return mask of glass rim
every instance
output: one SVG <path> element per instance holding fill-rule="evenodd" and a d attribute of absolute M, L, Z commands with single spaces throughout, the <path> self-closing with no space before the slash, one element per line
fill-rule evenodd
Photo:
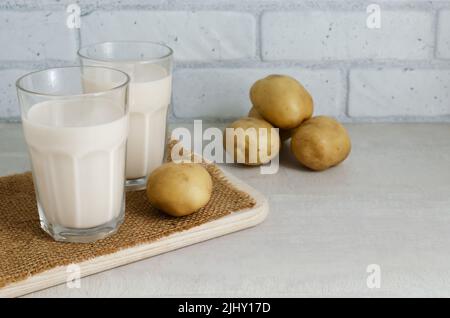
<path fill-rule="evenodd" d="M 40 70 L 33 71 L 23 75 L 16 80 L 16 88 L 21 91 L 31 94 L 39 96 L 52 97 L 61 97 L 68 98 L 75 97 L 96 96 L 100 95 L 120 89 L 129 84 L 130 78 L 128 74 L 122 71 L 113 68 L 100 66 L 62 66 L 60 67 L 53 67 Z M 125 76 L 125 81 L 120 84 L 107 89 L 89 93 L 71 94 L 59 94 L 45 93 L 38 91 L 33 90 L 26 88 L 21 85 L 21 81 L 26 78 L 40 73 L 48 72 L 52 70 L 73 69 L 84 69 L 82 68 L 98 69 L 102 69 L 112 71 L 119 73 Z"/>
<path fill-rule="evenodd" d="M 173 56 L 173 49 L 164 43 L 163 42 L 147 41 L 106 41 L 102 42 L 99 42 L 88 45 L 82 47 L 77 51 L 77 55 L 82 58 L 94 61 L 106 62 L 121 63 L 126 64 L 128 63 L 133 64 L 143 64 L 152 63 L 164 60 L 169 58 Z M 158 57 L 143 59 L 122 59 L 106 58 L 102 58 L 92 57 L 82 52 L 85 50 L 95 47 L 100 46 L 107 44 L 141 44 L 166 48 L 168 51 L 168 53 Z"/>

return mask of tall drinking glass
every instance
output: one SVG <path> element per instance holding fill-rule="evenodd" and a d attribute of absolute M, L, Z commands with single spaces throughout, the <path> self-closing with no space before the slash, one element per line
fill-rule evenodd
<path fill-rule="evenodd" d="M 28 74 L 18 79 L 16 83 L 21 110 L 22 125 L 31 161 L 33 178 L 41 227 L 56 240 L 70 242 L 90 242 L 107 236 L 115 232 L 123 221 L 125 205 L 125 162 L 128 125 L 128 108 L 127 99 L 129 78 L 127 74 L 118 70 L 96 67 L 65 67 L 44 70 Z"/>
<path fill-rule="evenodd" d="M 84 47 L 79 50 L 78 54 L 83 65 L 104 66 L 120 70 L 127 73 L 130 77 L 129 93 L 130 113 L 130 130 L 127 148 L 127 160 L 126 167 L 127 189 L 132 190 L 145 189 L 147 176 L 163 162 L 166 139 L 166 126 L 167 112 L 171 96 L 172 74 L 172 49 L 164 45 L 150 42 L 105 42 Z"/>

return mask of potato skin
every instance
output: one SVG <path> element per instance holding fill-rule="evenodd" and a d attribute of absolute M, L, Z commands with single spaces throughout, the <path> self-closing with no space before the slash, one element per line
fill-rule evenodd
<path fill-rule="evenodd" d="M 212 178 L 206 169 L 199 164 L 193 163 L 172 163 L 163 164 L 152 172 L 149 176 L 147 182 L 147 196 L 151 204 L 155 207 L 170 215 L 179 217 L 191 214 L 195 212 L 207 204 L 211 197 L 213 186 Z"/>
<path fill-rule="evenodd" d="M 313 100 L 311 96 L 308 92 L 298 81 L 291 77 L 283 75 L 279 75 L 273 74 L 261 79 L 254 83 L 250 90 L 250 98 L 254 107 L 264 118 L 276 127 L 283 129 L 289 129 L 297 127 L 305 120 L 311 117 L 313 112 Z"/>
<path fill-rule="evenodd" d="M 345 127 L 334 119 L 326 116 L 317 116 L 305 121 L 294 133 L 291 140 L 291 150 L 299 162 L 305 166 L 313 170 L 318 171 L 324 170 L 333 166 L 337 165 L 346 159 L 351 150 L 351 141 Z"/>
<path fill-rule="evenodd" d="M 280 139 L 282 143 L 290 138 L 291 138 L 292 134 L 294 129 L 279 129 L 279 133 Z M 248 117 L 250 117 L 264 120 L 264 119 L 261 114 L 257 111 L 255 107 L 253 106 L 250 110 L 248 114 Z"/>
<path fill-rule="evenodd" d="M 264 120 L 263 116 L 262 116 L 254 106 L 252 106 L 247 116 L 253 118 L 261 119 Z"/>
<path fill-rule="evenodd" d="M 234 146 L 234 160 L 236 163 L 238 158 L 237 153 L 244 153 L 245 162 L 242 164 L 251 165 L 259 165 L 267 163 L 279 153 L 280 147 L 280 138 L 278 133 L 274 134 L 275 138 L 271 138 L 271 134 L 273 127 L 271 124 L 264 120 L 250 117 L 244 117 L 237 120 L 226 127 L 224 134 L 224 141 L 223 139 L 224 148 L 227 152 L 226 141 L 227 136 L 226 131 L 227 127 L 233 129 L 241 128 L 245 131 L 250 128 L 256 128 L 257 144 L 258 149 L 262 149 L 263 153 L 267 154 L 267 158 L 261 158 L 257 152 L 256 162 L 250 162 L 250 147 L 248 138 L 245 139 L 245 144 L 240 149 L 235 137 Z M 264 128 L 268 129 L 267 133 L 268 135 L 266 140 L 260 140 L 258 129 L 260 128 Z"/>

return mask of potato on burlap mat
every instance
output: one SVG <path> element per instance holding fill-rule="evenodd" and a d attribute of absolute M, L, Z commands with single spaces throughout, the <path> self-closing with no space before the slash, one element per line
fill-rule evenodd
<path fill-rule="evenodd" d="M 126 197 L 126 204 L 125 221 L 116 234 L 94 243 L 82 244 L 56 242 L 40 228 L 31 173 L 19 174 L 0 178 L 0 287 L 22 280 L 28 277 L 56 267 L 80 262 L 141 244 L 151 242 L 174 233 L 189 229 L 222 217 L 237 211 L 253 207 L 256 202 L 250 195 L 235 188 L 226 178 L 218 167 L 212 164 L 202 163 L 211 175 L 214 183 L 212 197 L 206 206 L 195 213 L 185 217 L 179 218 L 171 217 L 151 207 L 146 198 L 145 191 L 127 192 Z"/>

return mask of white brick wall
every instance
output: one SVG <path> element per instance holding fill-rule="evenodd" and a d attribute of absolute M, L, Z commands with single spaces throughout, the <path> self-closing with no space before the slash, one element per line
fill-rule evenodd
<path fill-rule="evenodd" d="M 398 11 L 381 11 L 381 29 L 369 29 L 366 24 L 367 15 L 365 11 L 350 12 L 332 11 L 278 12 L 269 12 L 264 14 L 262 20 L 262 55 L 265 60 L 331 60 L 362 59 L 427 59 L 432 56 L 432 52 L 434 36 L 432 28 L 432 14 L 428 12 Z"/>
<path fill-rule="evenodd" d="M 378 69 L 352 70 L 350 74 L 350 84 L 349 115 L 353 117 L 378 117 L 401 116 L 439 116 L 450 115 L 450 70 L 404 69 Z"/>
<path fill-rule="evenodd" d="M 438 25 L 438 37 L 437 50 L 437 54 L 439 58 L 450 59 L 450 10 L 447 10 L 440 12 L 439 16 Z"/>
<path fill-rule="evenodd" d="M 258 79 L 274 73 L 281 74 L 287 74 L 296 78 L 301 81 L 314 97 L 317 114 L 327 114 L 339 116 L 344 112 L 341 108 L 343 95 L 342 86 L 343 78 L 338 70 L 317 70 L 313 71 L 294 68 L 277 69 L 197 69 L 181 70 L 177 72 L 175 78 L 173 99 L 175 116 L 183 118 L 194 118 L 201 114 L 206 117 L 213 118 L 231 118 L 241 116 L 249 111 L 251 104 L 249 97 L 249 90 L 252 84 Z"/>
<path fill-rule="evenodd" d="M 81 31 L 83 44 L 87 44 L 111 40 L 147 40 L 164 42 L 174 49 L 176 59 L 180 61 L 196 61 L 246 59 L 255 57 L 255 52 L 256 21 L 254 16 L 247 13 L 210 11 L 194 12 L 134 11 L 119 11 L 109 12 L 97 11 L 83 17 Z"/>
<path fill-rule="evenodd" d="M 77 63 L 75 54 L 79 44 L 110 40 L 143 40 L 162 41 L 174 48 L 176 60 L 171 120 L 183 120 L 187 118 L 225 119 L 245 115 L 250 105 L 248 90 L 254 81 L 271 73 L 286 73 L 298 78 L 314 95 L 317 113 L 334 115 L 348 121 L 383 120 L 450 121 L 450 0 L 433 1 L 423 0 L 384 0 L 376 1 L 381 7 L 381 29 L 367 29 L 366 2 L 359 0 L 326 1 L 320 0 L 303 1 L 299 0 L 182 0 L 84 0 L 41 0 L 35 1 L 9 0 L 0 3 L 0 120 L 17 119 L 18 111 L 14 81 L 24 71 Z M 74 2 L 82 3 L 82 27 L 79 33 L 66 27 L 66 5 Z"/>
<path fill-rule="evenodd" d="M 5 70 L 0 70 L 0 118 L 18 117 L 20 113 L 19 108 L 17 102 L 17 97 L 15 83 L 16 79 L 21 76 L 27 72 L 26 70 L 18 69 L 9 69 Z"/>
<path fill-rule="evenodd" d="M 2 50 L 0 48 L 0 61 L 17 60 L 44 60 L 48 59 L 71 60 L 75 58 L 77 45 L 76 44 L 75 31 L 67 28 L 65 11 L 34 11 L 26 12 L 4 11 L 0 11 L 0 37 Z"/>

